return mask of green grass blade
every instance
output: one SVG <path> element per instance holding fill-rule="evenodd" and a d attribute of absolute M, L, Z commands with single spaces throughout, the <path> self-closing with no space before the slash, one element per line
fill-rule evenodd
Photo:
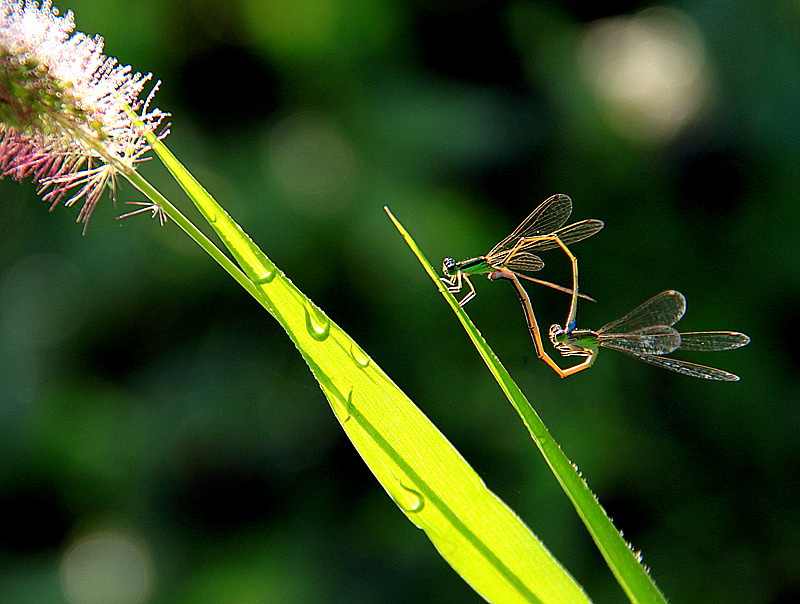
<path fill-rule="evenodd" d="M 396 227 L 458 317 L 494 377 L 522 419 L 539 449 L 584 523 L 613 573 L 630 600 L 635 603 L 667 603 L 636 554 L 615 527 L 577 469 L 569 460 L 549 432 L 543 422 L 470 319 L 447 289 L 409 234 L 386 207 L 385 209 Z"/>
<path fill-rule="evenodd" d="M 511 509 L 492 493 L 452 445 L 358 345 L 289 281 L 159 141 L 151 141 L 153 148 L 209 222 L 252 283 L 246 287 L 279 322 L 307 362 L 349 438 L 392 499 L 415 525 L 423 529 L 445 560 L 483 597 L 494 603 L 589 603 L 582 589 Z"/>

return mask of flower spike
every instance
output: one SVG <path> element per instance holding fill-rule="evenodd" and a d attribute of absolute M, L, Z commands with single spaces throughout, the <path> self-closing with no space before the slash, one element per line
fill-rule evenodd
<path fill-rule="evenodd" d="M 167 114 L 149 107 L 158 82 L 143 101 L 139 97 L 152 75 L 132 72 L 130 66 L 120 65 L 116 59 L 103 55 L 103 38 L 76 32 L 73 13 L 69 11 L 62 16 L 49 0 L 39 3 L 29 0 L 0 0 L 0 175 L 20 180 L 30 176 L 39 186 L 38 190 L 54 209 L 62 200 L 69 207 L 81 199 L 83 204 L 77 218 L 86 225 L 102 193 L 107 189 L 114 199 L 119 175 L 131 174 L 149 148 L 143 132 L 156 132 Z M 158 137 L 165 137 L 169 130 L 163 127 Z"/>

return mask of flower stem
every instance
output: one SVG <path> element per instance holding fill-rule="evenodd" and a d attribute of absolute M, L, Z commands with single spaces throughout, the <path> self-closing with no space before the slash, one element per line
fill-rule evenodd
<path fill-rule="evenodd" d="M 233 261 L 231 260 L 201 231 L 173 205 L 151 184 L 136 171 L 131 171 L 124 176 L 151 201 L 159 206 L 169 218 L 173 220 L 180 228 L 204 250 L 249 293 L 263 305 L 265 305 L 256 287 Z"/>

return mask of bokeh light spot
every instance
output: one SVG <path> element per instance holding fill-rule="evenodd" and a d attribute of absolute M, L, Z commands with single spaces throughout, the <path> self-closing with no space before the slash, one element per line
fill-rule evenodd
<path fill-rule="evenodd" d="M 289 116 L 278 123 L 269 136 L 267 152 L 267 162 L 269 173 L 280 182 L 296 207 L 307 214 L 323 216 L 337 213 L 350 203 L 356 182 L 355 155 L 351 145 L 335 122 L 323 114 L 308 112 L 301 112 Z"/>
<path fill-rule="evenodd" d="M 69 604 L 138 604 L 145 601 L 149 594 L 152 584 L 152 561 L 149 553 L 142 544 L 125 534 L 113 532 L 104 532 L 86 536 L 74 542 L 64 555 L 61 566 L 62 589 Z"/>
<path fill-rule="evenodd" d="M 706 67 L 706 54 L 702 37 L 698 29 L 688 16 L 674 9 L 651 8 L 632 17 L 624 16 L 601 19 L 590 24 L 585 31 L 579 50 L 579 62 L 584 77 L 603 103 L 610 123 L 618 132 L 633 139 L 657 141 L 669 140 L 697 113 L 709 96 L 709 80 Z"/>

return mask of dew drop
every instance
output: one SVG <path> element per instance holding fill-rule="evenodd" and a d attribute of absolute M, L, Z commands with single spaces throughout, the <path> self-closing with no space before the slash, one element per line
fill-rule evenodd
<path fill-rule="evenodd" d="M 370 365 L 371 359 L 355 343 L 351 343 L 350 353 L 353 359 L 358 366 L 362 368 L 366 368 Z"/>
<path fill-rule="evenodd" d="M 404 485 L 398 481 L 398 484 L 402 490 L 400 494 L 391 494 L 396 504 L 406 513 L 419 513 L 424 507 L 424 499 L 419 492 Z"/>
<path fill-rule="evenodd" d="M 272 282 L 277 274 L 277 269 L 273 267 L 272 269 L 268 269 L 262 274 L 257 277 L 253 282 L 257 285 L 267 284 Z"/>
<path fill-rule="evenodd" d="M 330 319 L 311 305 L 305 307 L 306 327 L 308 332 L 311 337 L 318 341 L 324 341 L 330 335 Z"/>
<path fill-rule="evenodd" d="M 207 221 L 212 223 L 216 222 L 217 218 L 216 214 L 212 208 L 202 207 L 201 210 L 205 217 Z"/>
<path fill-rule="evenodd" d="M 350 390 L 347 399 L 344 403 L 341 403 L 339 398 L 335 399 L 340 402 L 341 407 L 346 415 L 341 419 L 341 423 L 346 423 L 352 418 L 351 411 L 353 407 L 352 399 L 354 391 Z"/>
<path fill-rule="evenodd" d="M 350 390 L 347 400 L 346 404 L 347 416 L 344 421 L 348 421 L 352 416 L 352 412 L 354 408 L 353 402 L 352 397 L 353 399 L 353 390 Z"/>

